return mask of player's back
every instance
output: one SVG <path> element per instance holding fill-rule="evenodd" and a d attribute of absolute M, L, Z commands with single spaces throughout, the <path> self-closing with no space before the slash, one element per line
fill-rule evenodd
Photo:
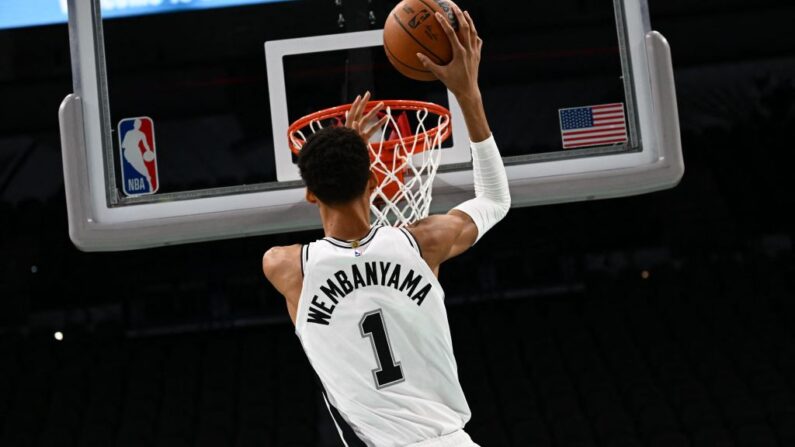
<path fill-rule="evenodd" d="M 319 377 L 330 401 L 360 438 L 369 445 L 388 446 L 404 445 L 453 432 L 463 427 L 470 417 L 470 411 L 459 383 L 442 289 L 435 276 L 421 256 L 419 247 L 409 231 L 388 227 L 375 227 L 356 244 L 327 237 L 304 246 L 302 250 L 303 287 L 296 316 L 296 332 L 312 365 Z"/>

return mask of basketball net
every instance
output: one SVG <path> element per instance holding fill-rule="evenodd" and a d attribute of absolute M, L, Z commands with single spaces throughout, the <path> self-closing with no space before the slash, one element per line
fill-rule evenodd
<path fill-rule="evenodd" d="M 439 166 L 442 144 L 451 135 L 449 110 L 435 104 L 415 101 L 383 101 L 386 106 L 381 116 L 386 115 L 389 119 L 380 132 L 369 142 L 371 170 L 378 179 L 378 183 L 370 198 L 373 225 L 406 226 L 428 216 L 432 199 L 433 182 Z M 351 105 L 346 105 L 309 115 L 295 122 L 290 128 L 288 136 L 291 150 L 297 154 L 309 136 L 327 126 L 340 126 L 344 121 Z M 372 100 L 362 113 L 366 113 L 378 103 Z M 416 124 L 411 128 L 412 116 Z"/>

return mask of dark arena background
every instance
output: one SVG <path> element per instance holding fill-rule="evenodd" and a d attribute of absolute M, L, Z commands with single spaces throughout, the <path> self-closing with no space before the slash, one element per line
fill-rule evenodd
<path fill-rule="evenodd" d="M 795 4 L 790 0 L 650 0 L 652 25 L 670 40 L 674 59 L 686 173 L 676 189 L 630 198 L 516 209 L 469 252 L 441 267 L 461 383 L 474 414 L 466 429 L 481 446 L 574 447 L 795 447 L 795 262 L 793 254 L 795 156 Z M 261 256 L 270 246 L 311 241 L 321 234 L 313 231 L 118 253 L 82 253 L 69 240 L 57 116 L 59 102 L 72 90 L 68 33 L 65 23 L 0 30 L 0 357 L 0 446 L 338 446 L 339 441 L 279 294 L 262 278 Z M 314 6 L 312 16 L 300 15 L 295 2 L 277 3 L 278 16 L 259 16 L 242 7 L 185 13 L 195 30 L 212 21 L 229 22 L 228 33 L 180 34 L 179 20 L 129 18 L 107 24 L 107 47 L 127 45 L 124 24 L 152 19 L 141 76 L 160 84 L 160 106 L 172 118 L 222 134 L 232 125 L 242 136 L 236 147 L 242 157 L 268 137 L 264 80 L 248 73 L 265 69 L 261 50 L 252 56 L 241 49 L 249 37 L 259 49 L 265 34 L 297 24 L 328 33 L 380 27 L 395 1 L 299 0 Z M 530 137 L 514 121 L 512 101 L 532 101 L 508 67 L 527 72 L 539 65 L 555 66 L 560 77 L 572 70 L 599 73 L 599 65 L 577 64 L 567 55 L 521 51 L 508 29 L 478 22 L 485 41 L 481 86 L 495 134 L 506 152 Z M 605 20 L 597 0 L 529 1 L 488 0 L 488 8 L 552 31 L 561 16 L 582 27 Z M 233 104 L 242 111 L 263 107 L 264 121 L 251 121 L 252 113 L 222 116 L 208 103 L 168 102 L 173 89 L 206 89 L 220 103 Z M 247 174 L 217 166 L 225 174 L 211 185 L 192 185 L 188 174 L 182 188 L 244 182 Z M 193 69 L 204 60 L 228 61 L 210 73 Z M 114 52 L 108 67 L 128 70 L 122 51 Z M 165 48 L 184 54 L 184 60 L 158 60 Z M 460 0 L 475 18 L 487 6 Z"/>

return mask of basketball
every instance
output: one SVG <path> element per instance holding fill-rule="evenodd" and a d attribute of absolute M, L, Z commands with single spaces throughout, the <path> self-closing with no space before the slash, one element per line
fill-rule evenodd
<path fill-rule="evenodd" d="M 422 53 L 429 57 L 435 64 L 446 65 L 452 60 L 452 49 L 451 44 L 441 25 L 433 15 L 438 11 L 449 20 L 454 30 L 458 31 L 458 25 L 455 14 L 452 8 L 453 2 L 446 0 L 402 0 L 392 11 L 386 21 L 384 32 L 384 46 L 387 57 L 394 67 L 402 74 L 413 79 L 423 81 L 432 81 L 436 79 L 433 73 L 425 68 L 417 57 L 416 53 Z"/>

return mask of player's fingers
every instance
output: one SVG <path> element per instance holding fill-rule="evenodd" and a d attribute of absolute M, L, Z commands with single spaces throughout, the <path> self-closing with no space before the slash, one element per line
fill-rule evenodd
<path fill-rule="evenodd" d="M 355 107 L 353 108 L 354 118 L 355 120 L 359 121 L 362 114 L 362 111 L 367 101 L 367 93 L 363 96 L 357 96 L 357 101 Z"/>
<path fill-rule="evenodd" d="M 460 39 L 463 46 L 467 49 L 471 49 L 471 28 L 469 23 L 463 13 L 457 5 L 453 5 L 453 8 L 452 8 L 457 20 L 460 32 L 458 35 L 460 35 Z"/>
<path fill-rule="evenodd" d="M 372 119 L 379 111 L 383 109 L 384 103 L 380 102 L 363 116 L 362 121 L 364 123 L 369 123 Z"/>
<path fill-rule="evenodd" d="M 368 89 L 368 92 L 367 90 L 362 98 L 362 100 L 360 106 L 359 112 L 361 115 L 365 111 L 371 97 L 371 94 Z"/>
<path fill-rule="evenodd" d="M 471 34 L 475 36 L 478 36 L 478 32 L 473 20 L 469 12 L 468 11 L 464 11 L 464 15 L 469 26 Z"/>
<path fill-rule="evenodd" d="M 471 44 L 478 45 L 479 36 L 473 20 L 470 15 L 468 11 L 465 11 L 464 13 L 466 20 L 469 25 L 470 31 L 470 40 Z"/>
<path fill-rule="evenodd" d="M 381 129 L 387 122 L 390 116 L 386 115 L 377 122 L 372 125 L 364 132 L 364 136 L 365 140 L 369 140 L 375 133 L 377 131 Z"/>
<path fill-rule="evenodd" d="M 421 53 L 417 53 L 417 57 L 425 68 L 430 71 L 438 78 L 440 78 L 440 74 L 443 70 L 443 67 L 432 62 L 428 57 Z"/>
<path fill-rule="evenodd" d="M 455 31 L 449 21 L 441 13 L 437 12 L 434 16 L 441 25 L 451 44 L 454 55 L 461 53 L 465 50 Z"/>
<path fill-rule="evenodd" d="M 353 123 L 357 118 L 356 114 L 356 110 L 360 101 L 360 96 L 357 96 L 353 102 L 350 108 L 346 114 L 346 118 L 345 127 L 352 127 Z"/>

